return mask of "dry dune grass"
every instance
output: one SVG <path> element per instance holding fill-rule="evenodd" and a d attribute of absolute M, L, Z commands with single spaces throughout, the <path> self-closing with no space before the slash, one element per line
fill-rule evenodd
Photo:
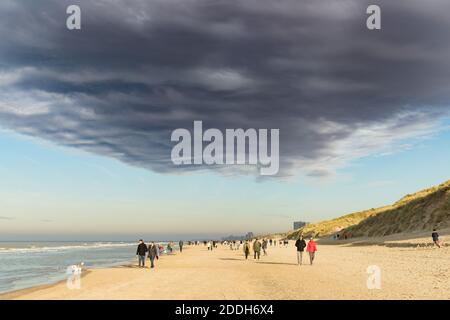
<path fill-rule="evenodd" d="M 393 234 L 429 230 L 435 227 L 439 229 L 450 227 L 450 180 L 436 186 L 422 190 L 413 194 L 409 194 L 404 197 L 392 205 L 367 210 L 350 214 L 334 219 L 311 224 L 285 235 L 291 239 L 296 237 L 301 233 L 307 236 L 312 235 L 322 237 L 326 237 L 337 233 L 350 235 L 353 237 L 365 237 L 385 236 Z"/>
<path fill-rule="evenodd" d="M 450 181 L 435 187 L 421 191 L 412 195 L 408 195 L 393 205 L 393 208 L 383 211 L 374 216 L 368 218 L 355 225 L 348 227 L 346 231 L 356 237 L 365 236 L 385 236 L 400 233 L 407 233 L 428 230 L 432 230 L 433 228 L 442 229 L 450 226 Z"/>

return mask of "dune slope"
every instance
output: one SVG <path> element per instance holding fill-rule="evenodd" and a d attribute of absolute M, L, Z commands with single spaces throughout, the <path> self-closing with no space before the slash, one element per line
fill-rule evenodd
<path fill-rule="evenodd" d="M 365 236 L 372 237 L 385 236 L 398 233 L 403 233 L 423 231 L 435 228 L 441 229 L 450 227 L 450 180 L 436 186 L 422 190 L 413 194 L 408 194 L 394 204 L 382 207 L 349 214 L 335 219 L 313 223 L 289 233 L 286 236 L 291 239 L 297 237 L 301 233 L 307 236 L 312 235 L 320 237 L 326 237 L 335 234 L 348 234 L 354 237 L 360 237 Z"/>

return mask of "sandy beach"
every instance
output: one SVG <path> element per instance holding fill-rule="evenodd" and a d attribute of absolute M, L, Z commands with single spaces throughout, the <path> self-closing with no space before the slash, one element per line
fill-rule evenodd
<path fill-rule="evenodd" d="M 203 246 L 187 246 L 183 252 L 163 257 L 157 261 L 157 269 L 139 269 L 135 264 L 120 267 L 101 269 L 92 269 L 84 273 L 79 290 L 68 289 L 64 281 L 54 285 L 37 287 L 0 295 L 0 299 L 450 299 L 450 247 L 441 248 L 425 247 L 426 238 L 412 241 L 399 240 L 384 243 L 351 242 L 347 243 L 335 242 L 319 242 L 315 264 L 311 267 L 305 253 L 303 266 L 297 266 L 295 246 L 291 240 L 288 247 L 269 246 L 267 256 L 262 256 L 259 261 L 253 259 L 245 260 L 241 250 L 233 251 L 223 245 L 210 252 Z M 367 289 L 367 268 L 372 265 L 378 266 L 381 271 L 381 289 Z"/>

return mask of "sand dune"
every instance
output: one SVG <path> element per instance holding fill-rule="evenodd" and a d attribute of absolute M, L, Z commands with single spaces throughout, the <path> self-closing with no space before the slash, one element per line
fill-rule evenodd
<path fill-rule="evenodd" d="M 156 269 L 140 269 L 133 265 L 115 268 L 90 270 L 82 279 L 82 286 L 80 290 L 69 290 L 64 282 L 54 285 L 18 291 L 0 296 L 1 299 L 450 299 L 450 247 L 443 248 L 404 246 L 400 243 L 409 243 L 405 240 L 388 242 L 400 246 L 388 246 L 377 244 L 365 245 L 360 242 L 348 243 L 319 244 L 315 265 L 311 266 L 305 262 L 303 266 L 296 265 L 296 253 L 292 241 L 288 247 L 269 247 L 268 256 L 262 257 L 260 261 L 251 260 L 245 261 L 240 251 L 232 251 L 227 247 L 221 247 L 209 253 L 204 246 L 189 247 L 181 254 L 163 257 L 158 261 Z M 378 265 L 381 270 L 381 289 L 368 289 L 366 283 L 368 276 L 367 267 L 371 265 Z M 450 242 L 450 237 L 443 237 L 444 241 Z M 422 238 L 424 242 L 430 239 Z"/>
<path fill-rule="evenodd" d="M 441 229 L 450 228 L 450 179 L 442 184 L 407 195 L 393 204 L 378 208 L 374 208 L 345 215 L 332 219 L 309 224 L 299 229 L 286 233 L 285 236 L 292 239 L 296 238 L 300 234 L 318 236 L 322 238 L 338 234 L 342 236 L 346 234 L 352 237 L 380 237 L 404 233 L 409 234 L 415 232 L 430 232 L 434 228 Z"/>

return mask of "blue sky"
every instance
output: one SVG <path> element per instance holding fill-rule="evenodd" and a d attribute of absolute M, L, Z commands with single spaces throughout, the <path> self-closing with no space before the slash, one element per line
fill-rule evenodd
<path fill-rule="evenodd" d="M 162 238 L 182 236 L 189 237 L 213 235 L 240 234 L 250 231 L 257 232 L 276 232 L 289 230 L 294 220 L 316 221 L 336 217 L 343 214 L 391 203 L 408 193 L 443 182 L 450 177 L 450 131 L 444 131 L 419 141 L 415 140 L 411 148 L 388 154 L 370 156 L 355 160 L 336 172 L 334 176 L 323 179 L 300 177 L 294 179 L 260 181 L 252 176 L 225 177 L 213 172 L 182 174 L 161 174 L 124 164 L 116 160 L 64 147 L 57 146 L 45 141 L 2 130 L 0 136 L 0 147 L 3 151 L 0 161 L 0 195 L 2 206 L 0 230 L 2 240 L 24 238 L 51 239 L 129 239 L 145 235 Z"/>

